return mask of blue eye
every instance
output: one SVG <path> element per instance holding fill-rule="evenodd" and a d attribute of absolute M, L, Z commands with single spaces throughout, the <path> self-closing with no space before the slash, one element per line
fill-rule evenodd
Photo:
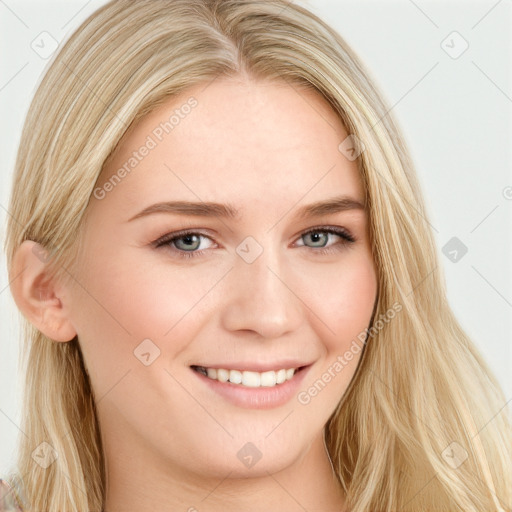
<path fill-rule="evenodd" d="M 298 247 L 313 249 L 313 252 L 319 254 L 325 254 L 341 250 L 346 246 L 357 241 L 349 232 L 342 228 L 338 227 L 319 227 L 309 229 L 301 234 L 300 238 L 303 244 Z M 201 239 L 213 240 L 208 236 L 196 231 L 183 231 L 176 233 L 171 233 L 167 234 L 152 243 L 157 248 L 165 248 L 169 249 L 179 257 L 186 258 L 201 256 L 207 249 L 198 250 L 201 245 Z M 338 243 L 327 245 L 329 241 L 330 235 L 334 235 L 341 239 Z M 311 246 L 303 243 L 309 238 L 313 245 Z"/>
<path fill-rule="evenodd" d="M 351 235 L 345 230 L 341 228 L 329 227 L 331 228 L 314 228 L 309 230 L 305 232 L 300 236 L 303 241 L 306 237 L 310 237 L 310 239 L 316 245 L 319 241 L 321 245 L 317 245 L 311 248 L 317 248 L 322 249 L 326 248 L 326 244 L 329 239 L 329 235 L 334 235 L 342 238 L 343 241 L 339 244 L 344 245 L 355 242 L 355 238 Z M 322 253 L 327 251 L 318 251 Z"/>
<path fill-rule="evenodd" d="M 174 246 L 180 250 L 191 251 L 198 249 L 201 243 L 201 240 L 202 234 L 191 233 L 185 234 L 173 239 Z M 185 242 L 181 248 L 179 242 Z"/>
<path fill-rule="evenodd" d="M 182 232 L 168 234 L 153 242 L 153 245 L 157 248 L 167 248 L 176 253 L 178 257 L 189 258 L 197 256 L 203 253 L 205 249 L 198 251 L 201 244 L 201 238 L 212 240 L 210 237 L 198 232 L 192 231 L 184 231 Z"/>

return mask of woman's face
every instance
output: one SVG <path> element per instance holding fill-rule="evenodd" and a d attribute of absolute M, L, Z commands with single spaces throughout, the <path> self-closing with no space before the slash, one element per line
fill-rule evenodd
<path fill-rule="evenodd" d="M 348 136 L 335 113 L 318 93 L 278 83 L 218 79 L 171 99 L 133 126 L 105 167 L 86 213 L 82 250 L 66 299 L 95 394 L 107 461 L 143 462 L 184 474 L 210 476 L 257 476 L 278 471 L 303 457 L 321 439 L 325 423 L 338 404 L 354 374 L 361 352 L 358 337 L 369 325 L 377 293 L 377 280 L 369 242 L 367 214 L 361 207 L 365 198 L 355 159 L 349 159 L 338 147 Z"/>

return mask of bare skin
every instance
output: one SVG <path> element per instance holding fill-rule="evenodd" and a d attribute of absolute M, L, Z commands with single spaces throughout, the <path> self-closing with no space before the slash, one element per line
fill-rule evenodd
<path fill-rule="evenodd" d="M 34 324 L 57 343 L 78 337 L 96 397 L 107 467 L 106 512 L 147 511 L 336 511 L 345 510 L 345 500 L 323 443 L 324 427 L 352 379 L 360 357 L 359 351 L 340 368 L 333 366 L 369 324 L 377 293 L 377 279 L 369 240 L 367 210 L 354 207 L 300 218 L 298 211 L 306 205 L 342 196 L 364 204 L 364 192 L 356 164 L 337 148 L 348 135 L 337 116 L 322 97 L 309 90 L 292 88 L 285 83 L 219 78 L 208 86 L 201 84 L 166 102 L 131 128 L 104 169 L 85 215 L 83 252 L 73 272 L 76 281 L 48 283 L 39 303 L 35 297 L 45 265 L 34 256 L 33 242 L 24 242 L 18 251 L 15 266 L 27 269 L 12 286 L 17 305 Z M 285 402 L 263 407 L 264 396 L 282 384 L 257 390 L 245 386 L 245 398 L 232 400 L 219 391 L 218 383 L 193 370 L 194 364 L 219 369 L 243 364 L 245 369 L 302 367 L 289 382 L 299 382 Z M 164 211 L 136 216 L 148 206 L 169 201 L 213 202 L 231 205 L 241 213 L 238 218 L 183 214 Z M 197 104 L 181 110 L 173 129 L 162 133 L 156 129 L 193 97 Z M 191 238 L 180 238 L 155 246 L 156 239 L 186 229 L 197 234 Z M 136 151 L 140 158 L 129 172 L 119 172 Z M 352 243 L 339 234 L 325 232 L 325 227 L 339 228 L 355 239 Z M 196 252 L 189 259 L 178 254 Z"/>

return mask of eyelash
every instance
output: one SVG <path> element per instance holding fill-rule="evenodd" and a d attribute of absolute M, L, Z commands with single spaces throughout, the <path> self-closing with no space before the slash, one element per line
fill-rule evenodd
<path fill-rule="evenodd" d="M 309 229 L 300 234 L 300 238 L 311 233 L 329 233 L 337 235 L 341 237 L 342 241 L 337 244 L 333 244 L 327 247 L 319 248 L 309 247 L 316 253 L 321 255 L 339 251 L 358 240 L 344 229 L 336 227 L 326 227 L 322 226 Z M 166 234 L 150 244 L 156 248 L 160 248 L 166 246 L 171 247 L 172 242 L 190 235 L 199 235 L 206 238 L 212 238 L 200 232 L 189 230 L 179 232 Z M 208 250 L 196 251 L 185 251 L 176 248 L 172 248 L 173 252 L 177 253 L 178 257 L 187 259 L 196 257 Z M 308 247 L 303 245 L 302 247 Z"/>

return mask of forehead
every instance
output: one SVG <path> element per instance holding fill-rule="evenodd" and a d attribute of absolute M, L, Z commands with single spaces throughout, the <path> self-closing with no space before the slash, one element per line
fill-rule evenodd
<path fill-rule="evenodd" d="M 243 212 L 250 204 L 259 204 L 269 211 L 281 210 L 284 204 L 307 198 L 309 203 L 344 193 L 362 201 L 363 192 L 356 161 L 348 160 L 338 147 L 348 135 L 337 114 L 318 92 L 284 82 L 261 82 L 219 78 L 208 84 L 200 84 L 168 100 L 132 126 L 105 167 L 99 185 L 104 184 L 121 169 L 125 169 L 122 180 L 109 195 L 109 201 L 122 196 L 129 203 L 140 203 L 144 197 L 153 201 L 192 200 L 230 202 Z"/>

